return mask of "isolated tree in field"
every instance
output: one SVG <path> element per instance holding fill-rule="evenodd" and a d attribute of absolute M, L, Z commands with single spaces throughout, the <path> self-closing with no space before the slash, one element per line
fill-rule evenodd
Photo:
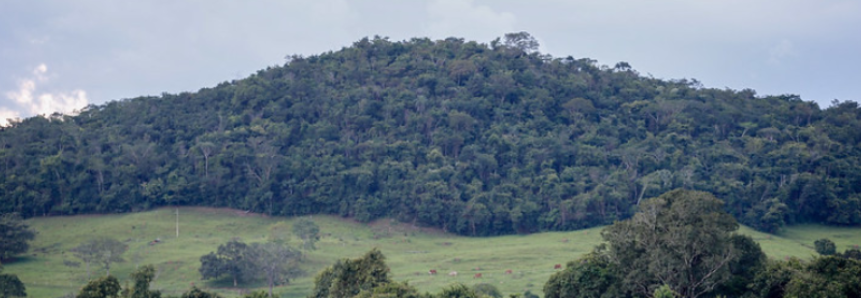
<path fill-rule="evenodd" d="M 667 285 L 681 297 L 698 297 L 711 292 L 731 276 L 730 265 L 739 258 L 739 254 L 733 246 L 732 232 L 738 229 L 738 225 L 733 217 L 723 210 L 723 202 L 708 193 L 695 191 L 673 190 L 656 198 L 643 201 L 640 205 L 640 211 L 630 219 L 616 223 L 603 231 L 602 235 L 608 245 L 607 254 L 617 271 L 623 287 L 631 292 L 646 296 L 652 295 L 658 285 Z"/>
<path fill-rule="evenodd" d="M 0 260 L 8 259 L 17 254 L 26 252 L 29 246 L 28 242 L 35 238 L 36 232 L 29 227 L 17 213 L 8 213 L 0 215 Z"/>
<path fill-rule="evenodd" d="M 97 261 L 100 254 L 99 249 L 95 246 L 97 246 L 97 242 L 94 238 L 84 242 L 75 247 L 70 250 L 74 256 L 82 260 L 85 264 L 87 272 L 87 280 L 91 280 L 91 275 L 90 264 Z"/>
<path fill-rule="evenodd" d="M 128 249 L 127 245 L 115 239 L 107 237 L 92 238 L 81 244 L 71 250 L 75 256 L 83 261 L 86 264 L 88 280 L 90 277 L 90 263 L 97 263 L 106 270 L 106 274 L 110 276 L 110 270 L 113 263 L 125 262 L 121 255 Z"/>
<path fill-rule="evenodd" d="M 834 255 L 836 252 L 836 246 L 834 242 L 829 239 L 825 238 L 817 240 L 814 243 L 816 252 L 823 256 Z"/>
<path fill-rule="evenodd" d="M 293 226 L 293 232 L 303 240 L 302 248 L 308 250 L 308 249 L 312 250 L 316 249 L 315 246 L 316 241 L 319 240 L 319 235 L 320 229 L 312 220 L 304 218 L 300 218 Z"/>
<path fill-rule="evenodd" d="M 76 298 L 107 298 L 109 297 L 114 298 L 119 297 L 119 293 L 121 289 L 119 281 L 114 276 L 106 276 L 98 279 L 89 281 L 80 291 Z"/>
<path fill-rule="evenodd" d="M 205 255 L 200 258 L 201 264 L 199 271 L 203 279 L 216 279 L 225 274 L 229 275 L 232 278 L 234 287 L 238 286 L 238 281 L 250 279 L 255 266 L 248 257 L 249 249 L 248 245 L 238 239 L 234 239 L 224 244 L 219 245 L 217 252 Z"/>
<path fill-rule="evenodd" d="M 248 251 L 248 257 L 258 271 L 265 279 L 269 288 L 269 297 L 272 297 L 272 290 L 275 285 L 288 282 L 290 278 L 294 277 L 301 272 L 298 267 L 301 254 L 298 250 L 282 244 L 274 243 L 256 243 L 252 244 Z"/>
<path fill-rule="evenodd" d="M 12 274 L 0 274 L 0 298 L 13 297 L 26 297 L 26 290 L 24 285 L 16 275 Z M 3 267 L 1 262 L 0 265 L 0 273 L 2 273 Z"/>

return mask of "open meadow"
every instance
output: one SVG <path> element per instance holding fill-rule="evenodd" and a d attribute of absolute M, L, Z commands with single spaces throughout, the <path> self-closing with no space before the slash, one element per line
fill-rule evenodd
<path fill-rule="evenodd" d="M 231 282 L 202 281 L 197 270 L 200 256 L 216 250 L 219 245 L 237 237 L 247 243 L 267 241 L 271 227 L 280 221 L 291 224 L 295 218 L 268 217 L 229 209 L 179 207 L 179 237 L 176 236 L 176 210 L 169 208 L 130 214 L 54 217 L 29 219 L 28 223 L 39 232 L 29 251 L 17 260 L 4 265 L 6 273 L 17 274 L 25 284 L 30 297 L 58 297 L 68 293 L 76 293 L 86 282 L 86 270 L 83 264 L 76 266 L 71 262 L 81 262 L 68 251 L 90 237 L 109 236 L 124 242 L 130 247 L 124 255 L 125 262 L 114 265 L 111 272 L 123 282 L 138 265 L 154 264 L 159 274 L 152 286 L 165 294 L 178 296 L 193 284 L 232 298 L 243 291 L 265 288 L 263 284 L 255 284 L 243 289 L 234 289 Z M 321 237 L 316 250 L 308 252 L 303 267 L 307 274 L 275 290 L 283 297 L 305 297 L 311 290 L 315 274 L 339 258 L 357 258 L 375 246 L 385 254 L 394 281 L 408 281 L 420 290 L 435 293 L 455 282 L 467 284 L 488 283 L 495 285 L 505 294 L 522 293 L 527 290 L 541 296 L 544 283 L 555 272 L 554 265 L 574 260 L 601 242 L 600 227 L 577 231 L 544 233 L 483 238 L 462 237 L 386 219 L 367 224 L 332 216 L 312 216 L 315 223 L 320 226 Z M 778 235 L 770 235 L 742 227 L 741 233 L 750 235 L 759 242 L 769 257 L 781 259 L 792 256 L 804 259 L 814 256 L 813 243 L 816 239 L 829 238 L 835 242 L 839 251 L 861 244 L 861 229 L 801 225 L 788 228 Z M 105 274 L 95 263 L 92 268 L 94 276 Z M 294 238 L 288 243 L 299 247 L 300 239 Z M 433 268 L 440 273 L 432 276 L 427 273 Z M 448 276 L 451 271 L 458 271 L 457 276 Z M 476 273 L 481 273 L 481 278 L 474 278 Z"/>

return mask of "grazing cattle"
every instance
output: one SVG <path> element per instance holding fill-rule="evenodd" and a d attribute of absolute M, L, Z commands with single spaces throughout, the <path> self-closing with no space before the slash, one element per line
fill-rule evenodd
<path fill-rule="evenodd" d="M 509 269 L 505 271 L 505 274 L 512 274 L 513 273 L 511 269 Z"/>
<path fill-rule="evenodd" d="M 435 275 L 437 274 L 437 270 L 433 269 L 432 269 L 430 270 L 429 271 L 429 275 Z"/>
<path fill-rule="evenodd" d="M 451 276 L 455 276 L 455 278 L 458 274 L 457 271 L 452 271 L 447 275 Z"/>
<path fill-rule="evenodd" d="M 477 273 L 474 275 L 474 279 L 477 278 L 482 278 L 482 273 Z"/>
<path fill-rule="evenodd" d="M 554 269 L 560 269 L 562 268 L 561 264 L 555 264 L 554 267 Z"/>

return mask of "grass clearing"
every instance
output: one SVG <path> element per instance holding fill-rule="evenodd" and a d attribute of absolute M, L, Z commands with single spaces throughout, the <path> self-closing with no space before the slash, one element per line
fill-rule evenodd
<path fill-rule="evenodd" d="M 304 297 L 311 291 L 314 275 L 340 258 L 357 258 L 375 246 L 386 255 L 392 278 L 397 281 L 407 281 L 422 291 L 435 293 L 455 282 L 467 284 L 488 283 L 495 285 L 505 294 L 530 292 L 541 295 L 544 283 L 555 271 L 554 266 L 575 259 L 600 243 L 600 227 L 584 230 L 482 238 L 471 238 L 442 233 L 438 230 L 420 228 L 386 219 L 364 224 L 333 216 L 313 216 L 313 220 L 320 226 L 322 237 L 315 250 L 308 253 L 304 268 L 308 274 L 276 289 L 284 297 Z M 266 241 L 270 227 L 281 220 L 291 225 L 294 219 L 269 217 L 228 209 L 179 207 L 180 237 L 176 237 L 176 220 L 175 209 L 166 208 L 131 214 L 37 218 L 28 221 L 38 232 L 29 252 L 14 262 L 6 264 L 4 272 L 17 274 L 26 285 L 30 297 L 58 297 L 68 293 L 76 293 L 86 282 L 86 270 L 82 264 L 78 267 L 65 266 L 64 261 L 80 262 L 68 251 L 94 235 L 106 235 L 127 243 L 129 249 L 124 255 L 126 262 L 113 265 L 112 274 L 124 282 L 137 265 L 154 264 L 159 272 L 153 287 L 169 295 L 179 295 L 193 284 L 232 297 L 247 289 L 233 289 L 231 281 L 202 281 L 197 271 L 200 256 L 215 250 L 220 245 L 237 236 L 247 243 Z M 765 234 L 743 227 L 740 232 L 752 236 L 770 257 L 779 259 L 791 256 L 806 259 L 814 255 L 813 241 L 827 237 L 836 243 L 839 251 L 861 244 L 861 228 L 842 228 L 813 225 L 801 225 L 789 228 L 778 235 Z M 99 276 L 105 272 L 93 263 L 93 276 Z M 265 289 L 263 284 L 250 285 L 250 289 Z M 294 237 L 289 244 L 297 246 L 302 242 Z M 430 269 L 438 270 L 435 276 L 427 274 Z M 459 272 L 456 278 L 447 274 L 453 271 Z M 154 239 L 161 239 L 158 244 L 149 244 Z M 482 273 L 482 278 L 474 278 L 475 273 Z"/>

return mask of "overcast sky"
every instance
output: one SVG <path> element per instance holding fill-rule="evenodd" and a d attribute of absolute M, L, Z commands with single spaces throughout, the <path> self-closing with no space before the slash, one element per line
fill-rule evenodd
<path fill-rule="evenodd" d="M 329 0 L 285 1 L 170 0 L 150 1 L 110 0 L 95 1 L 39 0 L 0 0 L 0 118 L 23 117 L 60 111 L 68 113 L 85 105 L 139 96 L 191 91 L 247 76 L 257 70 L 284 63 L 284 57 L 293 54 L 311 55 L 340 49 L 366 36 L 381 35 L 397 41 L 423 36 L 438 39 L 454 36 L 486 43 L 508 32 L 527 31 L 541 42 L 541 51 L 559 57 L 591 58 L 610 66 L 622 60 L 630 63 L 639 73 L 665 79 L 696 78 L 707 87 L 756 90 L 759 95 L 797 94 L 826 108 L 833 99 L 861 101 L 861 0 L 636 0 L 570 1 L 554 0 L 525 1 L 485 0 L 375 0 L 363 1 Z"/>

